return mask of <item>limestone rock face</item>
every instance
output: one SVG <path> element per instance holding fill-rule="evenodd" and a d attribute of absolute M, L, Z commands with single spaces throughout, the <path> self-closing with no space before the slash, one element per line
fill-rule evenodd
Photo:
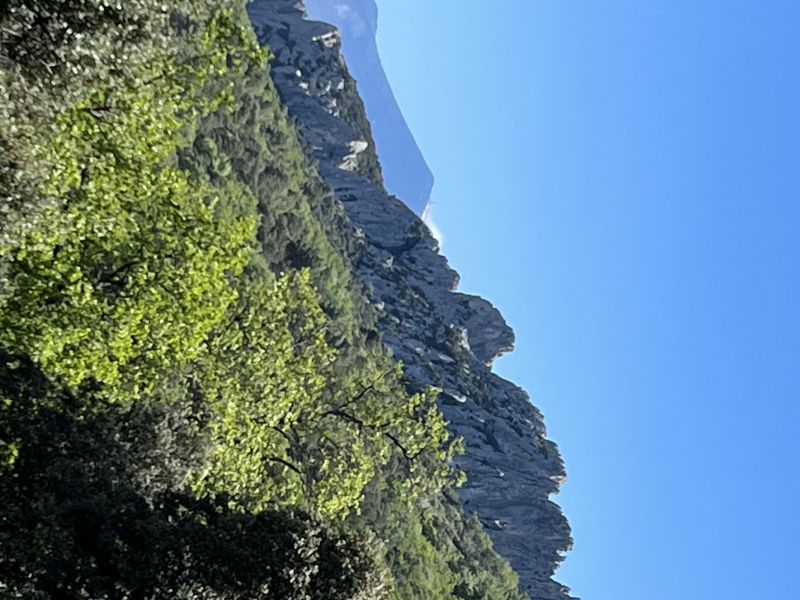
<path fill-rule="evenodd" d="M 346 109 L 337 93 L 349 77 L 340 53 L 340 37 L 334 26 L 305 19 L 303 5 L 295 0 L 256 0 L 247 7 L 260 42 L 268 44 L 273 52 L 272 75 L 283 100 L 319 166 L 319 172 L 364 238 L 364 249 L 354 267 L 370 291 L 372 301 L 380 310 L 380 329 L 386 347 L 405 365 L 408 388 L 416 392 L 430 385 L 441 389 L 440 404 L 454 434 L 464 438 L 466 453 L 458 461 L 470 480 L 458 493 L 465 509 L 478 514 L 498 553 L 508 560 L 520 577 L 521 588 L 536 600 L 567 600 L 568 590 L 551 578 L 571 542 L 569 526 L 559 507 L 551 501 L 566 473 L 556 445 L 547 438 L 542 416 L 522 389 L 490 372 L 491 361 L 513 347 L 514 335 L 498 311 L 487 300 L 457 292 L 458 276 L 447 264 L 429 230 L 412 210 L 358 171 L 358 162 L 374 141 L 340 117 Z"/>

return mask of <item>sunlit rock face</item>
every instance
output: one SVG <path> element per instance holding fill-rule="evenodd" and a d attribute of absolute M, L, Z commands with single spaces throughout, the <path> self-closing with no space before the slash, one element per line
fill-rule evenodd
<path fill-rule="evenodd" d="M 376 42 L 378 8 L 374 0 L 306 0 L 305 5 L 309 18 L 333 24 L 340 30 L 342 44 L 342 50 L 350 72 L 357 82 L 358 91 L 364 102 L 371 126 L 383 172 L 385 187 L 389 193 L 396 196 L 417 214 L 422 214 L 430 197 L 434 179 L 398 106 L 382 66 Z"/>
<path fill-rule="evenodd" d="M 363 236 L 363 249 L 353 267 L 366 285 L 380 314 L 379 326 L 386 348 L 405 365 L 406 382 L 412 393 L 433 386 L 441 390 L 440 404 L 454 435 L 463 437 L 466 451 L 458 462 L 470 480 L 458 491 L 464 508 L 478 515 L 499 554 L 508 560 L 520 577 L 521 588 L 535 600 L 568 600 L 568 590 L 553 579 L 554 572 L 571 543 L 569 526 L 559 507 L 552 500 L 566 474 L 556 445 L 547 438 L 542 416 L 522 389 L 490 372 L 493 359 L 513 348 L 514 335 L 497 309 L 484 299 L 458 292 L 458 274 L 450 268 L 430 230 L 418 216 L 426 202 L 411 208 L 391 195 L 365 165 L 372 160 L 370 129 L 347 115 L 359 114 L 361 98 L 341 93 L 348 88 L 349 72 L 340 54 L 341 38 L 335 26 L 304 18 L 304 6 L 296 0 L 257 0 L 247 6 L 259 40 L 269 45 L 273 54 L 271 75 L 312 156 L 317 160 L 320 173 Z M 361 12 L 368 38 L 374 41 L 374 12 Z M 354 0 L 339 4 L 356 5 Z M 373 4 L 364 0 L 357 6 Z"/>

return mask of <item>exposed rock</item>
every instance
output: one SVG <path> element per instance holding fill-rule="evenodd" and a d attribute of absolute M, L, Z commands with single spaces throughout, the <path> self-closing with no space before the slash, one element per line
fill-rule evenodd
<path fill-rule="evenodd" d="M 349 143 L 349 147 L 351 151 L 348 155 L 347 154 L 339 165 L 340 169 L 348 171 L 355 171 L 358 166 L 358 159 L 359 155 L 366 150 L 369 146 L 368 142 L 361 140 L 354 140 Z"/>
<path fill-rule="evenodd" d="M 421 214 L 430 198 L 434 178 L 398 106 L 381 63 L 376 41 L 377 27 L 377 6 L 374 0 L 306 0 L 305 4 L 309 14 L 312 18 L 334 24 L 340 29 L 344 55 L 350 72 L 358 82 L 358 91 L 364 100 L 381 162 L 386 189 L 405 203 L 417 214 Z"/>
<path fill-rule="evenodd" d="M 407 383 L 412 392 L 432 385 L 441 390 L 440 403 L 454 433 L 464 438 L 466 453 L 458 462 L 470 480 L 458 493 L 465 508 L 478 514 L 500 555 L 506 558 L 519 575 L 522 588 L 535 600 L 566 600 L 569 591 L 551 578 L 571 542 L 569 527 L 558 506 L 549 499 L 566 476 L 556 445 L 547 438 L 542 416 L 522 389 L 492 373 L 488 366 L 497 356 L 513 347 L 514 335 L 494 306 L 481 298 L 454 291 L 459 277 L 448 265 L 428 229 L 409 208 L 366 177 L 350 169 L 363 153 L 354 150 L 372 142 L 337 115 L 335 89 L 347 76 L 333 26 L 304 19 L 301 5 L 292 0 L 255 0 L 248 9 L 260 41 L 269 44 L 274 55 L 272 75 L 283 100 L 316 160 L 321 174 L 364 237 L 365 248 L 355 269 L 366 283 L 380 315 L 380 326 L 385 346 L 405 364 Z"/>

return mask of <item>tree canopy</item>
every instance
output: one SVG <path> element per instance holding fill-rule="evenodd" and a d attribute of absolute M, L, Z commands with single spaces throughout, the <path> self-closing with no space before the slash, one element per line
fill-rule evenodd
<path fill-rule="evenodd" d="M 358 235 L 317 175 L 268 76 L 268 53 L 257 46 L 241 1 L 179 0 L 168 5 L 152 0 L 12 0 L 0 6 L 0 493 L 7 501 L 0 510 L 0 592 L 29 598 L 263 598 L 286 599 L 515 598 L 516 581 L 458 505 L 444 500 L 459 477 L 450 463 L 461 444 L 449 436 L 432 390 L 411 395 L 404 386 L 402 368 L 385 353 L 376 332 L 374 311 L 350 266 L 360 250 Z M 456 549 L 452 536 L 472 540 Z"/>

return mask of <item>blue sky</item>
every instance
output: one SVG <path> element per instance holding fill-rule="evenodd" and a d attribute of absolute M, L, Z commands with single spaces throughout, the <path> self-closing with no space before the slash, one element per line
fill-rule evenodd
<path fill-rule="evenodd" d="M 557 576 L 585 600 L 740 600 L 799 597 L 800 467 L 800 101 L 800 3 L 727 1 L 591 2 L 528 0 L 379 0 L 379 49 L 396 97 L 435 176 L 436 220 L 446 236 L 444 252 L 462 275 L 462 289 L 492 299 L 518 333 L 517 351 L 497 362 L 496 370 L 524 386 L 544 412 L 551 437 L 560 444 L 570 477 L 558 499 L 574 527 L 575 547 Z"/>

